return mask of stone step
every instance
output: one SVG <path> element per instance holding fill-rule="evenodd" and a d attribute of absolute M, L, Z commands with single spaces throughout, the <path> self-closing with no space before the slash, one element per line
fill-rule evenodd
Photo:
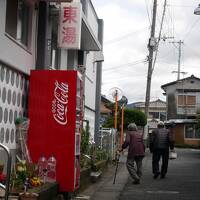
<path fill-rule="evenodd" d="M 77 196 L 72 199 L 74 200 L 90 200 L 90 196 Z"/>

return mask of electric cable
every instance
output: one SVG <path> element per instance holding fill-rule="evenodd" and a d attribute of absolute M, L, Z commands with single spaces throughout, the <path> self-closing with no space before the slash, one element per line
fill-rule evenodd
<path fill-rule="evenodd" d="M 152 73 L 155 67 L 155 65 L 157 57 L 158 51 L 159 43 L 161 39 L 161 35 L 163 26 L 164 18 L 166 10 L 166 6 L 167 0 L 165 0 L 164 3 L 163 13 L 162 16 L 160 28 L 158 40 L 156 45 L 156 49 L 155 56 L 153 61 L 153 65 L 151 73 Z"/>
<path fill-rule="evenodd" d="M 104 71 L 112 70 L 113 69 L 120 68 L 124 66 L 128 67 L 131 66 L 143 63 L 147 63 L 149 61 L 146 59 L 141 59 L 143 60 L 133 61 L 135 62 L 125 63 L 120 65 L 114 66 L 110 68 L 104 69 Z"/>
<path fill-rule="evenodd" d="M 200 56 L 200 55 L 199 51 L 197 51 L 192 48 L 190 47 L 192 46 L 190 46 L 185 43 L 183 44 L 188 48 L 194 52 L 192 53 L 194 53 L 198 56 Z"/>
<path fill-rule="evenodd" d="M 190 30 L 186 32 L 185 36 L 184 36 L 183 40 L 185 40 L 185 38 L 189 36 L 191 33 L 193 29 L 198 23 L 200 20 L 200 18 L 197 18 L 191 26 Z"/>
<path fill-rule="evenodd" d="M 147 0 L 145 0 L 146 9 L 149 22 L 149 23 L 151 27 L 151 21 L 149 12 Z"/>
<path fill-rule="evenodd" d="M 133 35 L 134 34 L 145 30 L 151 28 L 149 26 L 132 32 L 130 32 L 126 34 L 119 37 L 115 38 L 111 40 L 105 41 L 104 45 L 108 45 L 113 43 L 118 42 L 124 39 L 127 39 L 127 37 L 132 37 Z"/>

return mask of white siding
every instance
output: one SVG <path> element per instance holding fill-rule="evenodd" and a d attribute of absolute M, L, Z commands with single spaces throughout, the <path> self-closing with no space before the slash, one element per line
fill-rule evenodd
<path fill-rule="evenodd" d="M 94 53 L 92 52 L 87 55 L 86 67 L 85 82 L 85 105 L 93 110 L 95 110 L 95 106 L 96 88 L 96 64 L 94 64 L 93 59 Z"/>
<path fill-rule="evenodd" d="M 20 71 L 25 72 L 23 73 L 29 74 L 31 69 L 33 69 L 33 66 L 35 66 L 35 40 L 35 36 L 36 32 L 35 28 L 32 28 L 32 35 L 31 42 L 32 46 L 31 50 L 28 51 L 23 48 L 13 40 L 9 37 L 7 36 L 5 32 L 6 12 L 6 0 L 0 0 L 0 60 L 5 63 Z M 33 16 L 32 27 L 35 27 L 35 23 L 36 19 L 35 10 L 33 12 Z"/>
<path fill-rule="evenodd" d="M 94 136 L 95 122 L 95 112 L 92 111 L 86 108 L 85 109 L 85 114 L 83 115 L 85 115 L 84 119 L 89 121 L 89 125 L 90 129 L 89 130 L 90 134 L 90 138 L 93 140 L 94 140 Z"/>
<path fill-rule="evenodd" d="M 88 4 L 87 16 L 87 20 L 92 30 L 96 37 L 98 37 L 98 23 L 96 14 L 90 2 Z"/>

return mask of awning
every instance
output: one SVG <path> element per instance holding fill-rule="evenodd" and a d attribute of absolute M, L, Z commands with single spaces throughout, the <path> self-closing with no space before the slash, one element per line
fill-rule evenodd
<path fill-rule="evenodd" d="M 87 21 L 86 17 L 83 15 L 82 14 L 82 19 L 81 36 L 81 50 L 90 51 L 100 51 L 101 49 L 101 45 L 96 37 L 93 32 Z"/>

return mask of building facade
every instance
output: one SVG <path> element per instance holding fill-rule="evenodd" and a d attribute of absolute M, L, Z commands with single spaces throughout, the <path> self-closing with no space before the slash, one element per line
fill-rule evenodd
<path fill-rule="evenodd" d="M 59 16 L 61 5 L 57 1 L 47 0 L 1 0 L 0 3 L 0 88 L 0 143 L 6 145 L 11 149 L 15 150 L 16 146 L 16 133 L 15 120 L 19 117 L 28 117 L 28 103 L 29 79 L 30 71 L 35 69 L 40 70 L 77 70 L 82 73 L 84 80 L 84 119 L 89 121 L 90 125 L 90 131 L 93 138 L 99 126 L 98 120 L 100 113 L 95 110 L 96 106 L 100 105 L 101 83 L 101 70 L 103 58 L 102 50 L 103 36 L 103 20 L 99 19 L 93 6 L 91 0 L 74 0 L 69 2 L 75 2 L 79 3 L 81 7 L 80 48 L 76 49 L 72 48 L 62 48 L 58 47 L 58 42 Z"/>
<path fill-rule="evenodd" d="M 200 108 L 200 79 L 192 75 L 192 76 L 172 82 L 166 84 L 161 86 L 165 93 L 167 101 L 167 117 L 168 123 L 172 123 L 174 126 L 174 131 L 175 135 L 176 143 L 181 144 L 186 144 L 198 146 L 200 145 L 200 131 L 197 127 L 197 122 L 196 117 L 199 112 Z"/>
<path fill-rule="evenodd" d="M 153 132 L 151 131 L 157 128 L 157 125 L 159 121 L 165 121 L 166 119 L 166 102 L 159 99 L 158 99 L 154 101 L 150 101 L 149 106 L 149 112 L 147 121 L 147 125 L 144 130 L 144 138 L 146 139 L 148 137 L 148 133 L 149 133 Z M 137 102 L 129 104 L 125 107 L 130 108 L 140 110 L 140 111 L 145 112 L 145 102 Z"/>
<path fill-rule="evenodd" d="M 163 101 L 159 99 L 158 99 L 154 101 L 150 101 L 149 108 L 149 119 L 147 120 L 151 120 L 164 121 L 166 120 L 166 102 Z M 137 109 L 143 112 L 145 112 L 145 102 L 134 102 L 136 103 L 129 104 L 125 107 L 130 108 Z"/>

